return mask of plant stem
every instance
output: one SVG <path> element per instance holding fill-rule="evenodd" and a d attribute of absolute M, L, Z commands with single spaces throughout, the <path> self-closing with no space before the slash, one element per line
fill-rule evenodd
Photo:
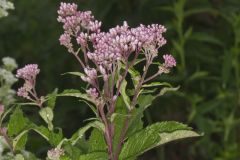
<path fill-rule="evenodd" d="M 2 129 L 1 127 L 0 129 L 0 135 L 2 135 L 9 147 L 12 153 L 15 154 L 11 141 L 8 136 Z"/>
<path fill-rule="evenodd" d="M 108 151 L 109 159 L 112 160 L 113 160 L 113 153 L 112 140 L 111 131 L 109 127 L 109 124 L 106 117 L 104 112 L 104 108 L 103 107 L 105 106 L 101 106 L 99 107 L 100 109 L 99 111 L 103 122 L 105 126 L 105 140 L 108 146 Z"/>
<path fill-rule="evenodd" d="M 72 52 L 71 52 L 78 61 L 83 69 L 84 67 L 85 69 L 85 66 L 81 59 L 80 59 L 76 53 Z"/>

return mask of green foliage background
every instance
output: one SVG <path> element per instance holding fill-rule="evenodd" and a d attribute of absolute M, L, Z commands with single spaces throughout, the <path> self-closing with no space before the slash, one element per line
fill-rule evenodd
<path fill-rule="evenodd" d="M 164 120 L 175 120 L 187 123 L 195 129 L 206 134 L 201 138 L 178 143 L 171 143 L 165 146 L 146 153 L 139 159 L 159 160 L 240 160 L 240 55 L 240 0 L 234 0 L 111 0 L 80 0 L 71 2 L 77 3 L 81 9 L 92 11 L 97 19 L 103 21 L 103 30 L 121 23 L 126 19 L 131 27 L 140 24 L 160 23 L 168 27 L 166 36 L 169 43 L 160 50 L 160 55 L 169 51 L 177 58 L 178 66 L 170 76 L 163 76 L 158 78 L 159 82 L 165 80 L 181 86 L 180 90 L 173 94 L 169 94 L 154 101 L 153 106 L 148 109 L 145 116 L 145 122 L 151 123 Z M 57 87 L 61 90 L 68 88 L 80 88 L 81 85 L 78 78 L 62 76 L 61 73 L 78 70 L 78 66 L 74 58 L 69 55 L 65 49 L 59 45 L 58 39 L 62 31 L 61 26 L 57 21 L 57 11 L 60 1 L 56 0 L 43 0 L 39 1 L 29 0 L 15 0 L 15 10 L 11 11 L 9 17 L 0 19 L 0 57 L 10 56 L 15 58 L 20 66 L 29 63 L 39 63 L 42 72 L 38 78 L 38 91 L 44 95 Z M 64 135 L 70 135 L 84 124 L 83 120 L 89 118 L 93 115 L 86 105 L 72 99 L 60 98 L 57 103 L 55 121 L 56 126 L 62 127 Z M 28 149 L 40 156 L 48 149 L 47 144 L 44 149 L 45 141 L 33 133 Z M 26 113 L 32 118 L 41 121 L 36 115 L 34 109 L 26 109 Z"/>

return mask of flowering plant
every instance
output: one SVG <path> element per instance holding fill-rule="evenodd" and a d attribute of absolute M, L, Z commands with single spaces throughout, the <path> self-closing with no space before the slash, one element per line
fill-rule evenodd
<path fill-rule="evenodd" d="M 18 106 L 11 116 L 8 125 L 7 138 L 12 140 L 9 145 L 13 153 L 20 151 L 24 148 L 28 131 L 33 130 L 40 134 L 52 145 L 53 149 L 49 150 L 47 154 L 48 159 L 58 160 L 59 159 L 69 159 L 73 160 L 78 159 L 84 160 L 91 159 L 103 160 L 107 159 L 112 160 L 131 160 L 135 159 L 146 151 L 174 140 L 190 137 L 195 137 L 200 136 L 189 127 L 180 123 L 172 121 L 166 122 L 160 122 L 144 127 L 142 119 L 144 110 L 148 108 L 155 98 L 164 94 L 169 91 L 173 91 L 178 89 L 165 82 L 153 82 L 154 78 L 163 74 L 168 74 L 175 65 L 176 67 L 176 62 L 172 55 L 168 54 L 163 55 L 163 63 L 153 61 L 158 57 L 158 51 L 166 42 L 163 33 L 167 31 L 164 26 L 157 24 L 147 25 L 149 26 L 141 25 L 131 29 L 125 21 L 123 25 L 112 28 L 105 32 L 100 29 L 102 22 L 96 20 L 90 11 L 77 11 L 77 4 L 61 3 L 58 13 L 58 21 L 63 24 L 64 33 L 60 37 L 60 44 L 66 47 L 69 53 L 74 56 L 82 69 L 82 72 L 69 72 L 65 74 L 77 75 L 86 85 L 83 90 L 69 89 L 57 94 L 57 89 L 52 93 L 45 96 L 39 96 L 35 88 L 36 84 L 36 78 L 40 71 L 37 64 L 30 64 L 18 70 L 16 76 L 24 80 L 24 85 L 18 89 L 17 95 L 26 99 L 31 103 L 21 103 L 18 105 L 34 105 L 39 107 L 39 114 L 48 126 L 46 127 L 36 125 L 24 116 L 20 108 Z M 71 138 L 64 138 L 61 129 L 57 129 L 53 124 L 55 100 L 60 96 L 71 96 L 79 98 L 87 104 L 91 108 L 95 115 L 87 125 L 81 128 Z M 148 72 L 151 66 L 157 68 L 156 73 L 150 76 Z M 90 130 L 90 136 L 84 133 Z"/>

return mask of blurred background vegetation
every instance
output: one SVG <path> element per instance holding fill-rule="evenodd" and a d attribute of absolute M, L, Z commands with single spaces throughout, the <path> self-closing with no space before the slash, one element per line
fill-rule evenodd
<path fill-rule="evenodd" d="M 141 23 L 145 24 L 158 23 L 165 25 L 169 30 L 165 35 L 168 42 L 159 52 L 160 55 L 169 52 L 177 58 L 178 66 L 171 75 L 158 77 L 158 81 L 168 81 L 181 86 L 178 92 L 172 93 L 157 99 L 147 111 L 144 119 L 146 123 L 167 120 L 175 120 L 190 124 L 196 130 L 204 133 L 204 136 L 198 139 L 183 141 L 172 143 L 149 152 L 138 159 L 147 160 L 240 160 L 240 154 L 240 0 L 235 0 L 74 0 L 65 2 L 76 2 L 82 10 L 91 10 L 97 19 L 103 21 L 103 31 L 127 20 L 130 26 L 136 26 Z M 0 58 L 7 56 L 15 58 L 20 66 L 29 63 L 39 63 L 42 72 L 38 78 L 38 91 L 44 95 L 57 87 L 61 90 L 81 87 L 80 80 L 74 77 L 62 76 L 64 72 L 78 70 L 78 65 L 74 58 L 68 54 L 65 48 L 59 45 L 58 38 L 62 32 L 61 25 L 56 21 L 60 0 L 14 0 L 15 10 L 11 11 L 9 16 L 0 20 Z M 84 120 L 93 116 L 90 110 L 82 103 L 70 98 L 60 98 L 57 103 L 54 120 L 56 125 L 62 128 L 65 135 L 69 136 L 85 123 Z M 47 148 L 44 140 L 33 134 L 27 149 L 35 153 L 40 157 Z M 42 123 L 34 108 L 25 108 L 26 113 L 38 122 Z"/>

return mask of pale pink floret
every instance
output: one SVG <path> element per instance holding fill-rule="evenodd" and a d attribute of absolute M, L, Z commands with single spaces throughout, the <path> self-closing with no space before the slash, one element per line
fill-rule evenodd
<path fill-rule="evenodd" d="M 67 3 L 61 2 L 60 6 L 58 11 L 57 11 L 59 15 L 58 20 L 59 21 L 61 22 L 62 19 L 60 18 L 68 16 L 73 15 L 77 12 L 77 5 L 74 3 Z"/>
<path fill-rule="evenodd" d="M 95 20 L 94 16 L 93 16 L 91 11 L 87 11 L 81 12 L 83 11 L 77 11 L 77 5 L 74 3 L 61 3 L 60 7 L 58 11 L 58 18 L 57 20 L 62 23 L 63 23 L 63 27 L 66 32 L 75 34 L 82 29 L 86 29 L 96 33 L 100 32 L 101 22 Z"/>
<path fill-rule="evenodd" d="M 20 87 L 17 92 L 17 94 L 19 97 L 23 97 L 24 98 L 29 99 L 29 94 L 26 88 L 24 87 Z"/>
<path fill-rule="evenodd" d="M 39 68 L 38 70 L 38 65 L 36 64 L 30 64 L 26 65 L 26 66 L 22 68 L 17 70 L 17 72 L 16 77 L 21 78 L 25 80 L 30 80 L 35 79 L 35 77 L 39 74 L 40 70 Z"/>
<path fill-rule="evenodd" d="M 168 68 L 172 68 L 172 67 L 176 66 L 176 62 L 175 58 L 171 55 L 169 54 L 165 54 L 164 56 L 163 54 L 164 61 L 164 65 L 163 63 L 164 67 Z"/>
<path fill-rule="evenodd" d="M 59 39 L 61 45 L 62 45 L 68 48 L 71 48 L 72 46 L 71 40 L 71 36 L 69 34 L 65 33 L 61 35 Z"/>

